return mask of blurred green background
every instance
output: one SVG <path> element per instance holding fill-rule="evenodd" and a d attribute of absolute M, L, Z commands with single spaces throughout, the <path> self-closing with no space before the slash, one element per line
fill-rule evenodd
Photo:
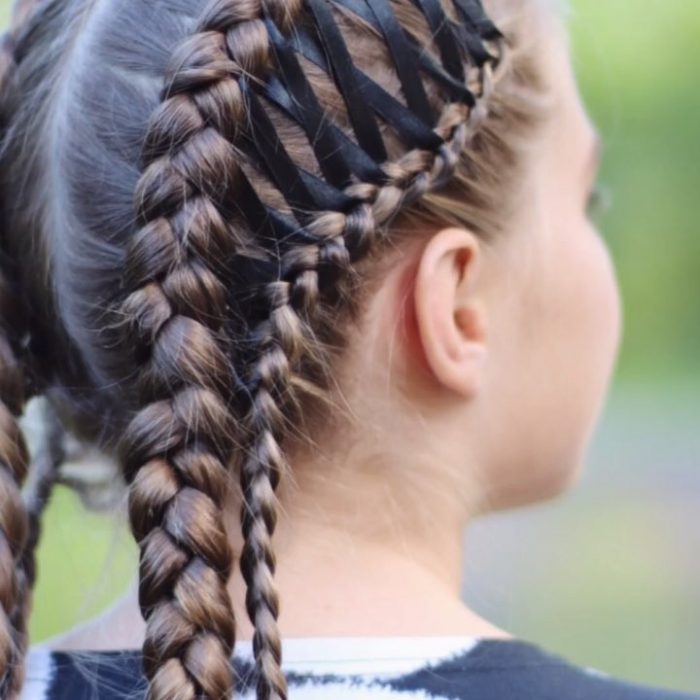
<path fill-rule="evenodd" d="M 555 502 L 485 519 L 468 532 L 464 595 L 472 606 L 514 634 L 539 642 L 577 662 L 637 681 L 681 689 L 700 690 L 700 581 L 698 509 L 700 498 L 700 237 L 696 231 L 700 204 L 700 92 L 697 81 L 700 4 L 697 0 L 645 0 L 643 7 L 625 0 L 574 0 L 570 22 L 575 62 L 585 100 L 606 144 L 601 180 L 612 192 L 614 203 L 602 225 L 616 263 L 625 306 L 624 339 L 615 382 L 581 482 L 571 494 Z M 136 568 L 136 550 L 123 528 L 106 518 L 86 513 L 74 496 L 59 489 L 48 511 L 39 553 L 40 573 L 31 625 L 34 642 L 67 628 L 101 609 L 126 586 Z M 0 0 L 4 23 L 8 1 Z"/>
<path fill-rule="evenodd" d="M 467 533 L 464 595 L 475 608 L 513 633 L 533 639 L 578 662 L 639 682 L 700 691 L 700 564 L 696 556 L 700 542 L 700 200 L 700 94 L 696 72 L 700 61 L 700 3 L 695 0 L 646 0 L 642 5 L 623 0 L 571 0 L 570 23 L 574 60 L 583 96 L 606 144 L 600 182 L 611 192 L 613 205 L 600 224 L 616 264 L 624 304 L 624 337 L 614 385 L 590 452 L 586 471 L 578 489 L 556 502 L 484 519 Z"/>

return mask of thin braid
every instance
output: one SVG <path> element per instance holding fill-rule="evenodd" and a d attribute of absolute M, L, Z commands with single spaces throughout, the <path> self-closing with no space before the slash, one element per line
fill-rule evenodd
<path fill-rule="evenodd" d="M 232 555 L 221 512 L 229 483 L 227 469 L 237 428 L 226 400 L 232 395 L 232 369 L 227 358 L 224 328 L 227 289 L 216 274 L 235 251 L 236 235 L 220 212 L 239 167 L 232 141 L 236 136 L 246 115 L 238 77 L 262 75 L 267 67 L 269 47 L 262 22 L 262 4 L 256 0 L 210 3 L 195 31 L 173 55 L 160 104 L 149 123 L 143 153 L 143 172 L 134 194 L 140 228 L 129 243 L 125 268 L 125 298 L 119 309 L 123 347 L 133 347 L 142 364 L 138 380 L 140 409 L 125 431 L 120 451 L 129 491 L 130 524 L 140 547 L 140 606 L 147 624 L 143 655 L 151 700 L 230 697 L 234 684 L 231 658 L 235 641 L 235 620 L 226 585 L 231 573 Z M 284 24 L 290 22 L 290 6 L 280 3 L 270 8 Z"/>
<path fill-rule="evenodd" d="M 253 648 L 257 673 L 257 697 L 261 700 L 283 700 L 287 698 L 287 685 L 282 669 L 282 648 L 277 622 L 279 611 L 279 599 L 274 580 L 276 562 L 272 542 L 277 518 L 275 492 L 282 473 L 288 468 L 280 442 L 284 427 L 282 404 L 289 386 L 290 364 L 294 359 L 300 332 L 299 324 L 290 302 L 290 282 L 273 282 L 268 285 L 267 292 L 276 304 L 269 317 L 256 327 L 257 360 L 250 369 L 250 380 L 257 385 L 251 393 L 250 407 L 245 418 L 244 425 L 250 437 L 240 471 L 240 480 L 243 497 L 241 523 L 244 540 L 240 566 L 246 585 L 246 609 L 254 628 Z M 304 291 L 313 294 L 313 281 Z"/>
<path fill-rule="evenodd" d="M 258 672 L 256 696 L 262 700 L 283 700 L 287 698 L 286 680 L 281 669 L 282 650 L 278 627 L 279 601 L 274 579 L 276 561 L 272 541 L 277 519 L 276 489 L 282 474 L 290 470 L 281 443 L 285 427 L 285 407 L 291 393 L 291 375 L 298 362 L 305 322 L 310 323 L 321 297 L 320 273 L 323 269 L 325 285 L 332 286 L 342 277 L 352 280 L 355 275 L 351 263 L 368 253 L 375 245 L 384 225 L 402 206 L 450 178 L 465 145 L 486 117 L 486 107 L 493 85 L 491 66 L 486 64 L 480 72 L 480 100 L 471 110 L 463 105 L 451 105 L 444 112 L 435 129 L 446 142 L 438 152 L 413 150 L 394 163 L 384 165 L 389 182 L 380 186 L 362 183 L 350 186 L 346 192 L 365 200 L 350 213 L 325 212 L 309 225 L 309 231 L 317 233 L 320 243 L 293 248 L 282 257 L 283 278 L 268 283 L 263 292 L 270 309 L 269 316 L 257 325 L 252 334 L 257 359 L 249 367 L 250 405 L 243 423 L 249 437 L 240 476 L 244 498 L 241 519 L 244 543 L 240 564 L 247 585 L 246 608 L 255 629 L 253 645 Z"/>

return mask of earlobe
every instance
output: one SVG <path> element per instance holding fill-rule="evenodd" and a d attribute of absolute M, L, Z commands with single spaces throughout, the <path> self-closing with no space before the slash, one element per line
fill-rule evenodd
<path fill-rule="evenodd" d="M 417 330 L 428 366 L 436 381 L 449 390 L 466 397 L 472 397 L 478 393 L 487 352 L 486 309 L 479 297 L 479 285 L 482 251 L 479 239 L 467 229 L 445 228 L 434 234 L 422 250 L 417 269 L 414 292 L 415 314 Z"/>

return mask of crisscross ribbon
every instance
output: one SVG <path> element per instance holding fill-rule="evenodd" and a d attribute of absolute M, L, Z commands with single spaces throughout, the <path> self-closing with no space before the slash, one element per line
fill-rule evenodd
<path fill-rule="evenodd" d="M 467 87 L 464 65 L 480 67 L 493 58 L 487 43 L 503 36 L 485 13 L 480 0 L 453 0 L 456 20 L 448 16 L 439 0 L 411 0 L 423 15 L 432 33 L 440 61 L 431 56 L 399 22 L 389 0 L 304 0 L 309 20 L 286 36 L 268 15 L 264 20 L 272 48 L 274 68 L 263 82 L 240 78 L 250 117 L 239 147 L 282 194 L 292 215 L 283 214 L 265 204 L 244 176 L 237 205 L 263 240 L 282 247 L 300 242 L 318 240 L 306 231 L 306 226 L 319 211 L 349 211 L 358 200 L 345 191 L 353 182 L 384 184 L 388 178 L 382 166 L 388 158 L 379 123 L 383 119 L 408 149 L 438 151 L 445 141 L 434 129 L 438 118 L 429 102 L 421 75 L 426 75 L 440 86 L 449 101 L 474 106 L 478 98 Z M 332 12 L 333 4 L 356 15 L 383 35 L 401 87 L 403 102 L 388 92 L 355 64 Z M 265 99 L 303 129 L 317 162 L 322 178 L 296 164 L 285 148 L 262 104 Z M 322 107 L 300 64 L 299 56 L 322 70 L 333 80 L 342 96 L 354 140 L 332 121 Z"/>

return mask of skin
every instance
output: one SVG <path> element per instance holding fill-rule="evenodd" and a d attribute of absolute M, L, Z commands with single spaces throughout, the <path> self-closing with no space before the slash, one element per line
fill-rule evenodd
<path fill-rule="evenodd" d="M 280 485 L 280 515 L 274 540 L 277 557 L 276 580 L 281 601 L 280 630 L 282 637 L 362 635 L 431 635 L 452 634 L 507 638 L 512 635 L 478 616 L 461 600 L 463 532 L 478 514 L 549 500 L 571 488 L 580 474 L 613 371 L 621 335 L 620 297 L 608 249 L 586 213 L 586 203 L 596 178 L 600 144 L 582 103 L 572 71 L 564 29 L 556 23 L 543 63 L 555 92 L 552 117 L 532 151 L 529 173 L 508 231 L 488 245 L 468 229 L 450 227 L 431 232 L 403 248 L 364 315 L 340 371 L 341 399 L 351 420 L 344 429 L 319 439 L 315 450 L 292 455 L 292 472 Z M 54 648 L 133 648 L 142 645 L 144 631 L 134 586 L 105 614 L 46 642 Z M 230 583 L 240 640 L 253 638 L 245 611 L 243 580 L 237 570 Z M 236 510 L 230 509 L 230 533 L 236 557 L 241 551 Z"/>

